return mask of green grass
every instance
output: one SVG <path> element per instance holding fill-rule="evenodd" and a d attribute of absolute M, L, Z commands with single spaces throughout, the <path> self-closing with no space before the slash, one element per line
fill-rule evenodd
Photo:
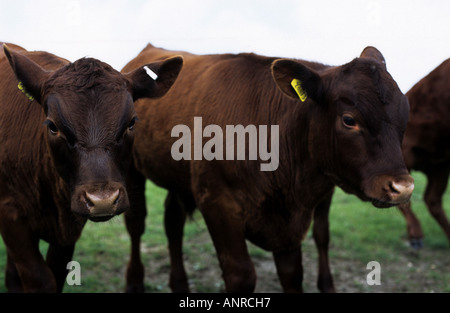
<path fill-rule="evenodd" d="M 335 238 L 341 237 L 344 239 L 350 232 L 355 233 L 354 240 L 345 240 L 349 248 L 354 247 L 352 252 L 365 254 L 375 250 L 381 243 L 386 244 L 395 249 L 400 249 L 404 244 L 397 238 L 406 236 L 406 223 L 400 211 L 396 209 L 376 209 L 372 205 L 360 201 L 352 195 L 344 194 L 341 190 L 337 190 L 333 199 L 332 209 L 330 214 L 331 230 Z M 448 248 L 449 244 L 443 232 L 436 222 L 429 213 L 427 208 L 422 198 L 426 182 L 426 178 L 422 173 L 414 172 L 415 183 L 416 187 L 412 199 L 412 209 L 420 221 L 425 235 L 424 242 L 426 246 L 438 249 Z M 450 207 L 450 195 L 446 193 L 443 200 L 445 209 L 448 216 Z M 364 246 L 358 245 L 364 241 Z"/>
<path fill-rule="evenodd" d="M 418 252 L 411 249 L 407 240 L 405 219 L 398 209 L 377 209 L 369 204 L 361 202 L 355 197 L 338 190 L 334 197 L 330 217 L 331 240 L 330 255 L 332 264 L 338 265 L 337 259 L 352 259 L 360 261 L 363 266 L 372 260 L 376 260 L 386 267 L 384 276 L 389 278 L 391 286 L 390 291 L 395 292 L 409 291 L 414 292 L 435 291 L 450 292 L 450 254 L 449 243 L 443 231 L 429 213 L 427 208 L 422 198 L 427 178 L 421 173 L 413 172 L 416 188 L 412 198 L 412 208 L 421 223 L 424 234 L 424 248 Z M 443 200 L 447 216 L 450 216 L 450 196 L 447 191 Z M 369 291 L 366 284 L 360 284 L 360 292 Z M 396 284 L 403 286 L 396 290 Z"/>
<path fill-rule="evenodd" d="M 370 260 L 378 260 L 382 266 L 382 280 L 386 288 L 380 291 L 405 292 L 426 292 L 431 291 L 450 292 L 450 284 L 449 243 L 443 232 L 431 216 L 422 200 L 422 196 L 426 181 L 424 175 L 414 172 L 416 188 L 413 198 L 413 210 L 421 222 L 425 236 L 424 241 L 425 247 L 419 252 L 413 252 L 408 245 L 406 238 L 406 226 L 404 218 L 396 208 L 379 210 L 367 203 L 363 203 L 354 196 L 346 194 L 339 189 L 335 193 L 330 215 L 331 242 L 330 247 L 330 262 L 338 291 L 378 292 L 376 288 L 370 288 L 360 279 L 368 273 L 365 267 Z M 81 286 L 65 286 L 64 292 L 122 292 L 125 287 L 125 271 L 130 248 L 129 238 L 123 222 L 123 217 L 119 217 L 104 223 L 88 222 L 78 243 L 73 258 L 81 264 Z M 163 204 L 166 191 L 148 182 L 146 191 L 148 211 L 145 234 L 142 239 L 142 256 L 146 271 L 145 284 L 147 292 L 170 292 L 167 285 L 169 265 L 166 239 L 163 226 Z M 191 284 L 196 292 L 223 291 L 223 286 L 214 249 L 201 216 L 197 211 L 192 220 L 186 224 L 184 250 L 187 269 Z M 316 253 L 310 230 L 305 240 L 303 251 L 305 256 L 311 259 L 312 267 L 316 267 Z M 6 292 L 4 281 L 4 272 L 6 261 L 6 250 L 1 240 L 0 245 L 0 292 Z M 271 259 L 270 254 L 254 246 L 249 244 L 251 255 L 256 262 Z M 316 276 L 313 272 L 311 278 L 305 277 L 305 292 L 317 292 L 315 285 Z M 446 192 L 444 199 L 447 215 L 450 216 L 450 194 Z M 44 253 L 48 244 L 41 242 L 41 249 Z M 205 279 L 206 275 L 217 275 L 210 279 Z M 208 272 L 212 267 L 218 274 Z M 272 275 L 276 278 L 274 269 Z"/>

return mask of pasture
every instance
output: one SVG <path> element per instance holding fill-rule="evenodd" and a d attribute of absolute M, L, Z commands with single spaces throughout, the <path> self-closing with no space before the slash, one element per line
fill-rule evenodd
<path fill-rule="evenodd" d="M 412 197 L 413 210 L 421 221 L 424 233 L 424 247 L 419 251 L 412 250 L 407 242 L 405 220 L 396 208 L 384 209 L 377 209 L 368 203 L 363 203 L 354 196 L 346 194 L 338 189 L 334 195 L 330 216 L 330 262 L 337 292 L 362 292 L 366 293 L 383 292 L 412 292 L 417 293 L 440 292 L 450 292 L 450 249 L 447 239 L 427 210 L 422 198 L 425 182 L 425 176 L 418 172 L 412 172 L 416 184 L 416 188 Z M 88 222 L 76 247 L 73 259 L 81 264 L 81 286 L 64 286 L 64 293 L 123 292 L 125 285 L 125 271 L 129 253 L 129 238 L 123 222 L 123 217 L 119 216 L 110 221 L 103 223 Z M 141 244 L 142 256 L 145 267 L 145 284 L 147 293 L 171 292 L 168 286 L 169 261 L 167 245 L 163 225 L 163 202 L 167 192 L 148 182 L 146 191 L 148 214 L 146 220 L 146 230 Z M 197 211 L 186 226 L 184 246 L 185 264 L 190 280 L 190 287 L 193 292 L 224 292 L 224 287 L 214 249 L 201 215 Z M 271 254 L 249 244 L 251 253 L 258 277 L 256 288 L 257 292 L 281 292 Z M 303 286 L 305 293 L 316 293 L 317 265 L 317 253 L 310 231 L 304 241 L 303 250 L 304 281 Z M 366 281 L 366 277 L 370 271 L 365 267 L 369 261 L 378 261 L 381 266 L 381 285 L 369 286 Z M 4 281 L 6 258 L 5 245 L 0 241 L 0 292 L 6 292 Z M 450 195 L 447 190 L 443 200 L 447 215 L 450 215 Z M 41 248 L 44 253 L 47 247 L 45 242 L 41 242 Z"/>

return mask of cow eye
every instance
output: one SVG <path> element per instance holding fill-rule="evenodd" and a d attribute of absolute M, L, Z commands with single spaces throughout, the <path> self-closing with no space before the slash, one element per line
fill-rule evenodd
<path fill-rule="evenodd" d="M 136 120 L 137 122 L 137 117 L 134 117 L 130 122 L 128 125 L 128 129 L 131 131 L 133 131 L 135 126 Z"/>
<path fill-rule="evenodd" d="M 51 121 L 50 120 L 46 120 L 45 123 L 47 126 L 49 130 L 52 135 L 57 135 L 59 131 L 59 130 L 55 124 Z"/>
<path fill-rule="evenodd" d="M 356 126 L 356 122 L 354 118 L 352 116 L 348 115 L 344 115 L 342 119 L 343 121 L 344 126 L 346 126 L 348 128 L 354 128 Z"/>

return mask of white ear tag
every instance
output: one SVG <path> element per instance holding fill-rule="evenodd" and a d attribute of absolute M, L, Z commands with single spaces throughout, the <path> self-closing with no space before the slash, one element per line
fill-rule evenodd
<path fill-rule="evenodd" d="M 158 75 L 151 70 L 151 69 L 146 66 L 143 67 L 148 75 L 154 80 L 156 80 L 158 77 Z"/>

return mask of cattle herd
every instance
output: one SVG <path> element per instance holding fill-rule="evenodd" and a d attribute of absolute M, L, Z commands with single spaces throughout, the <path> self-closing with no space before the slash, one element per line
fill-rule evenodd
<path fill-rule="evenodd" d="M 126 272 L 126 292 L 144 292 L 144 266 L 141 260 L 140 240 L 144 232 L 146 212 L 145 183 L 147 179 L 166 189 L 164 225 L 169 245 L 170 265 L 169 285 L 173 292 L 189 292 L 188 279 L 183 263 L 183 230 L 187 217 L 199 208 L 215 247 L 227 292 L 251 292 L 255 289 L 256 273 L 246 245 L 247 240 L 272 253 L 281 285 L 285 292 L 301 292 L 303 275 L 301 244 L 311 224 L 319 255 L 318 289 L 322 292 L 335 292 L 328 259 L 330 203 L 336 186 L 379 208 L 396 207 L 404 214 L 411 246 L 421 248 L 423 233 L 409 201 L 415 186 L 410 170 L 422 171 L 428 179 L 424 199 L 430 212 L 450 240 L 450 225 L 442 206 L 442 197 L 447 185 L 450 169 L 450 58 L 444 62 L 404 95 L 388 71 L 383 55 L 375 47 L 366 47 L 358 58 L 339 66 L 329 66 L 304 60 L 267 57 L 251 53 L 203 55 L 161 49 L 149 44 L 119 72 L 104 62 L 91 58 L 83 58 L 72 63 L 47 52 L 28 51 L 12 43 L 5 43 L 0 53 L 0 230 L 7 252 L 5 284 L 9 292 L 62 292 L 76 242 L 87 220 L 101 222 L 123 213 L 131 242 L 131 253 Z M 44 257 L 38 248 L 40 239 L 50 244 Z"/>

